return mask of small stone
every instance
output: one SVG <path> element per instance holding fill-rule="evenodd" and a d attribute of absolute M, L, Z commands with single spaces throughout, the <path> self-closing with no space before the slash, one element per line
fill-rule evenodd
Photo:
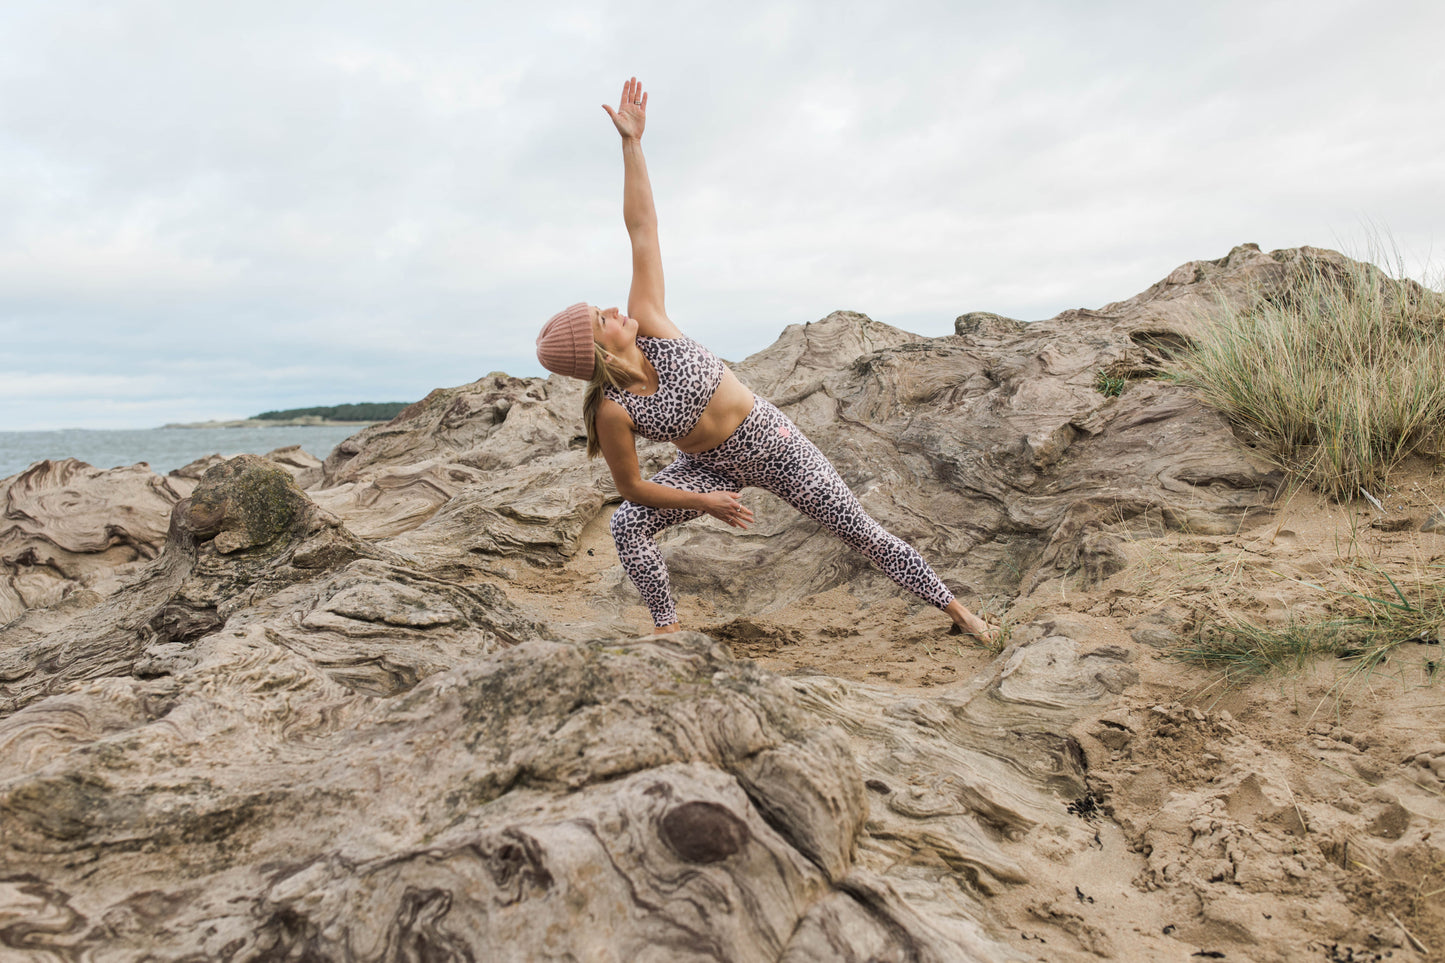
<path fill-rule="evenodd" d="M 1125 747 L 1133 738 L 1133 733 L 1123 729 L 1108 727 L 1102 727 L 1095 734 L 1096 738 L 1109 749 L 1117 751 Z"/>
<path fill-rule="evenodd" d="M 985 311 L 976 311 L 964 314 L 954 319 L 955 334 L 976 337 L 1016 337 L 1027 329 L 1028 323 Z"/>
<path fill-rule="evenodd" d="M 1385 776 L 1385 767 L 1381 762 L 1365 755 L 1360 755 L 1351 760 L 1352 766 L 1358 775 L 1367 782 L 1373 784 L 1382 780 Z"/>
<path fill-rule="evenodd" d="M 1377 518 L 1371 522 L 1371 528 L 1384 532 L 1394 532 L 1421 529 L 1422 519 L 1417 515 L 1396 515 Z"/>
<path fill-rule="evenodd" d="M 1308 826 L 1304 821 L 1302 813 L 1297 806 L 1292 805 L 1282 808 L 1273 816 L 1272 821 L 1280 825 L 1283 830 L 1292 835 L 1303 836 L 1308 834 Z"/>
<path fill-rule="evenodd" d="M 1057 616 L 1044 620 L 1040 620 L 1039 624 L 1043 631 L 1045 636 L 1061 636 L 1069 638 L 1075 641 L 1087 641 L 1094 630 L 1093 623 L 1088 620 L 1071 618 L 1067 616 Z"/>
<path fill-rule="evenodd" d="M 703 800 L 684 803 L 669 811 L 661 820 L 659 834 L 665 844 L 685 862 L 705 864 L 720 861 L 740 851 L 750 838 L 750 832 L 744 823 L 720 804 Z"/>
<path fill-rule="evenodd" d="M 1126 707 L 1119 707 L 1102 714 L 1099 718 L 1100 723 L 1116 728 L 1133 731 L 1134 727 L 1131 721 L 1130 710 Z"/>
<path fill-rule="evenodd" d="M 1178 645 L 1181 640 L 1178 629 L 1184 620 L 1184 614 L 1171 606 L 1165 606 L 1144 616 L 1134 623 L 1125 627 L 1130 629 L 1132 639 L 1138 643 L 1161 649 L 1168 649 Z"/>
<path fill-rule="evenodd" d="M 1144 624 L 1132 630 L 1131 637 L 1135 642 L 1160 649 L 1167 649 L 1179 643 L 1179 637 L 1173 631 L 1156 625 Z"/>

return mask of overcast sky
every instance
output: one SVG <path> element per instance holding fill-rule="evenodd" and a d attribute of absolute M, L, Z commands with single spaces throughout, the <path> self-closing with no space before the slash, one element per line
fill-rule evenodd
<path fill-rule="evenodd" d="M 950 333 L 957 314 L 982 309 L 1031 320 L 1132 296 L 1187 260 L 1219 257 L 1246 240 L 1268 249 L 1309 244 L 1363 253 L 1371 226 L 1388 233 L 1418 277 L 1445 256 L 1444 4 L 1433 2 L 840 2 L 694 3 L 280 2 L 8 0 L 0 19 L 0 429 L 140 427 L 350 401 L 408 400 L 497 371 L 535 375 L 534 334 L 548 315 L 577 300 L 624 306 L 629 282 L 618 138 L 602 108 L 634 73 L 650 91 L 645 145 L 659 210 L 670 314 L 682 329 L 734 361 L 769 345 L 785 326 L 847 308 L 927 336 Z"/>

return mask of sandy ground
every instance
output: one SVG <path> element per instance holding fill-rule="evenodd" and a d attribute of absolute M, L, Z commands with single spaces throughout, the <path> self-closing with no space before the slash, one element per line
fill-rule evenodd
<path fill-rule="evenodd" d="M 1366 502 L 1341 507 L 1304 492 L 1282 497 L 1272 518 L 1233 535 L 1192 536 L 1138 519 L 1120 527 L 1130 565 L 1102 583 L 1053 582 L 991 616 L 1005 621 L 1013 642 L 1062 633 L 1086 645 L 1120 645 L 1132 650 L 1140 681 L 1075 731 L 1089 762 L 1091 794 L 1068 803 L 1096 827 L 1095 843 L 1080 850 L 1042 851 L 1056 866 L 1051 878 L 1007 891 L 990 904 L 1018 949 L 1039 959 L 1413 960 L 1445 956 L 1445 687 L 1436 683 L 1444 624 L 1430 641 L 1404 641 L 1370 671 L 1355 671 L 1348 659 L 1316 658 L 1284 673 L 1232 677 L 1180 660 L 1180 649 L 1199 626 L 1239 617 L 1277 626 L 1348 612 L 1357 602 L 1343 593 L 1387 584 L 1375 573 L 1388 572 L 1409 599 L 1420 579 L 1445 580 L 1445 530 L 1422 534 L 1419 523 L 1445 505 L 1445 472 L 1419 469 L 1402 473 L 1378 509 Z M 766 617 L 728 618 L 725 599 L 679 598 L 682 623 L 726 641 L 735 653 L 781 673 L 822 673 L 920 691 L 965 682 L 997 654 L 947 633 L 943 614 L 903 596 L 863 608 L 843 586 Z M 604 518 L 587 530 L 579 554 L 561 571 L 515 571 L 509 591 L 546 596 L 559 621 L 598 621 L 597 581 L 617 564 Z M 604 617 L 642 633 L 652 628 L 640 603 Z"/>

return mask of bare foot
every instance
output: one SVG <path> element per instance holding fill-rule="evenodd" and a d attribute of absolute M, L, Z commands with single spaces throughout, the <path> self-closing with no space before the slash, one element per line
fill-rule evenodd
<path fill-rule="evenodd" d="M 967 634 L 986 644 L 994 644 L 998 639 L 998 631 L 965 607 L 955 598 L 944 610 L 953 620 L 955 624 L 948 630 L 951 635 Z"/>
<path fill-rule="evenodd" d="M 980 642 L 991 645 L 997 641 L 997 630 L 981 620 L 974 618 L 979 627 L 965 628 L 957 622 L 948 629 L 948 635 L 970 635 Z"/>
<path fill-rule="evenodd" d="M 665 634 L 681 630 L 680 629 L 680 623 L 676 622 L 667 626 L 655 627 L 652 634 Z"/>

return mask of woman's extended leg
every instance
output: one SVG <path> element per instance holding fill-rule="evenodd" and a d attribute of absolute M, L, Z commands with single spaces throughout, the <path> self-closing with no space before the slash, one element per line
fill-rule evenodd
<path fill-rule="evenodd" d="M 667 568 L 654 536 L 665 528 L 699 517 L 703 512 L 681 509 L 661 509 L 624 501 L 613 514 L 610 527 L 622 566 L 640 593 L 658 628 L 672 627 L 678 621 Z M 675 461 L 651 478 L 652 482 L 685 491 L 706 492 L 725 490 L 735 491 L 743 487 L 735 481 L 694 461 L 681 453 Z"/>
<path fill-rule="evenodd" d="M 830 462 L 783 413 L 769 404 L 765 417 L 759 419 L 751 440 L 753 449 L 745 456 L 739 453 L 736 463 L 712 466 L 738 475 L 744 484 L 766 488 L 809 517 L 814 518 L 851 547 L 868 557 L 897 584 L 948 614 L 963 631 L 988 639 L 988 626 L 959 603 L 915 548 L 891 533 L 869 515 Z"/>
<path fill-rule="evenodd" d="M 939 609 L 946 609 L 955 597 L 915 548 L 886 529 L 869 515 L 826 457 L 807 438 L 799 438 L 798 456 L 790 471 L 779 472 L 766 487 L 804 514 L 818 521 L 852 548 L 866 556 L 899 585 Z"/>

